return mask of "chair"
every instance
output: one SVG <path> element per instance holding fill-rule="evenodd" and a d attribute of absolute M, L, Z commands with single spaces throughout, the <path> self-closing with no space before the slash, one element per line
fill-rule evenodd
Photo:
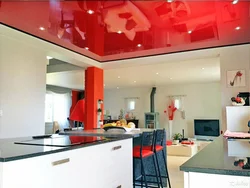
<path fill-rule="evenodd" d="M 160 183 L 158 177 L 158 171 L 156 166 L 156 162 L 154 150 L 154 141 L 155 131 L 151 131 L 153 132 L 143 132 L 141 138 L 141 142 L 140 146 L 137 146 L 133 148 L 133 155 L 134 165 L 136 159 L 139 159 L 141 163 L 141 173 L 139 177 L 137 179 L 135 176 L 135 168 L 133 168 L 133 186 L 137 185 L 139 185 L 135 183 L 140 179 L 140 185 L 142 188 L 145 184 L 145 188 L 152 187 L 147 184 L 150 183 L 157 183 L 158 187 L 160 187 Z M 145 172 L 145 159 L 150 158 L 148 157 L 152 157 L 154 169 L 156 175 L 153 177 L 156 177 L 156 182 L 151 182 L 147 181 L 147 176 Z"/>
<path fill-rule="evenodd" d="M 163 185 L 162 180 L 162 178 L 166 178 L 169 186 L 169 188 L 171 188 L 171 186 L 169 176 L 166 160 L 166 157 L 164 152 L 164 148 L 166 143 L 164 141 L 165 133 L 165 129 L 159 129 L 155 131 L 154 144 L 154 150 L 153 150 L 155 154 L 157 167 L 160 178 L 160 182 L 161 186 Z M 166 172 L 166 176 L 162 175 L 161 172 L 159 164 L 159 155 L 157 155 L 161 153 L 162 153 L 162 155 Z"/>

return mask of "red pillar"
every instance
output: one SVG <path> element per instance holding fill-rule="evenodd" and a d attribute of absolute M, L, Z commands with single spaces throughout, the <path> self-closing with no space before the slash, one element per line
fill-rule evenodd
<path fill-rule="evenodd" d="M 86 130 L 90 129 L 97 128 L 97 108 L 98 108 L 97 104 L 99 99 L 103 100 L 104 93 L 103 84 L 104 86 L 103 79 L 103 70 L 95 67 L 89 67 L 85 72 L 85 114 L 84 129 Z M 101 107 L 103 113 L 103 104 Z"/>

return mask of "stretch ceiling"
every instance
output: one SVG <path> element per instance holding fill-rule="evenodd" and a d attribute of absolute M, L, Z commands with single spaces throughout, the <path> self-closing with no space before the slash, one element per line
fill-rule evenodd
<path fill-rule="evenodd" d="M 204 1 L 173 0 L 121 1 L 97 1 L 85 0 L 72 1 L 54 0 L 34 1 L 30 0 L 22 1 L 14 1 L 0 0 L 0 23 L 14 28 L 34 36 L 94 59 L 100 62 L 162 54 L 222 46 L 241 44 L 245 44 L 250 42 L 250 2 L 241 0 L 221 1 L 214 0 Z"/>

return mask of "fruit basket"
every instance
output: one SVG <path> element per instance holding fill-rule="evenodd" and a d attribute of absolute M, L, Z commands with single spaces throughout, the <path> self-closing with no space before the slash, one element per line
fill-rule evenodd
<path fill-rule="evenodd" d="M 118 121 L 115 123 L 109 123 L 104 125 L 103 128 L 106 131 L 120 131 L 129 132 L 135 128 L 135 127 L 134 123 L 130 122 L 129 124 L 126 124 L 126 122 L 121 120 L 122 121 Z"/>

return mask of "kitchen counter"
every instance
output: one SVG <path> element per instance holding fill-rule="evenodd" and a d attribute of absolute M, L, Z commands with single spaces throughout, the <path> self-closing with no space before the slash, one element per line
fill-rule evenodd
<path fill-rule="evenodd" d="M 5 162 L 34 157 L 44 155 L 61 152 L 65 151 L 70 150 L 87 147 L 91 146 L 98 145 L 110 142 L 127 139 L 132 137 L 123 137 L 109 138 L 105 138 L 102 140 L 95 142 L 90 143 L 86 143 L 78 145 L 62 147 L 52 146 L 47 146 L 29 145 L 15 144 L 15 142 L 26 141 L 36 141 L 40 139 L 32 139 L 32 137 L 26 137 L 24 138 L 4 139 L 0 139 L 0 162 Z M 67 137 L 69 136 L 63 135 L 53 135 L 52 138 L 56 138 Z"/>
<path fill-rule="evenodd" d="M 143 128 L 141 129 L 135 129 L 129 132 L 125 132 L 121 130 L 118 130 L 106 131 L 102 129 L 84 130 L 69 131 L 63 132 L 58 133 L 61 135 L 70 135 L 87 136 L 99 136 L 112 137 L 127 138 L 136 137 L 140 137 L 140 135 L 144 132 L 154 131 L 152 130 L 154 129 L 149 129 Z"/>
<path fill-rule="evenodd" d="M 250 187 L 250 166 L 249 162 L 250 152 L 250 140 L 236 139 L 227 139 L 222 136 L 220 136 L 198 153 L 186 162 L 180 166 L 180 170 L 184 172 L 184 176 L 185 188 L 195 188 L 201 187 L 197 180 L 199 179 L 199 182 L 205 181 L 206 183 L 205 187 L 217 187 L 224 188 L 233 187 L 233 185 L 247 185 L 244 187 Z M 241 159 L 244 162 L 240 164 Z"/>

